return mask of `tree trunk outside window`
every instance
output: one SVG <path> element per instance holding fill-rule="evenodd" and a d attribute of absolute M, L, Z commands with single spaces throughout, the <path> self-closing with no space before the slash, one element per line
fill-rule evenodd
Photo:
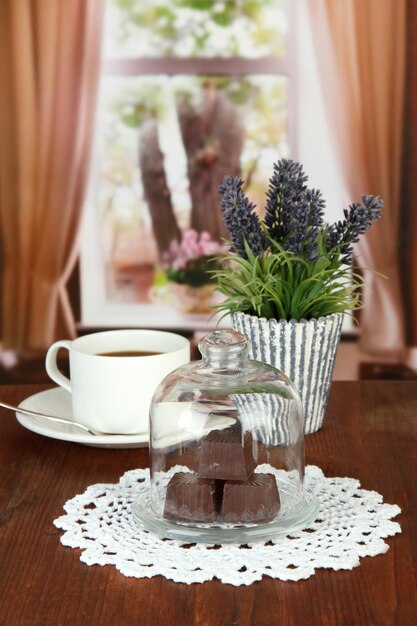
<path fill-rule="evenodd" d="M 149 119 L 142 124 L 139 143 L 139 160 L 145 196 L 151 217 L 154 236 L 156 241 L 160 258 L 166 250 L 167 251 L 172 240 L 181 241 L 181 233 L 174 212 L 170 193 L 164 168 L 163 154 L 159 145 L 157 129 L 157 120 Z"/>
<path fill-rule="evenodd" d="M 192 202 L 191 227 L 199 232 L 207 231 L 218 241 L 227 236 L 219 206 L 220 198 L 218 191 L 219 184 L 225 174 L 240 175 L 240 161 L 244 140 L 244 127 L 241 115 L 237 107 L 213 85 L 207 84 L 203 89 L 201 104 L 197 106 L 184 101 L 178 104 L 179 118 L 182 137 L 187 156 L 188 174 Z"/>

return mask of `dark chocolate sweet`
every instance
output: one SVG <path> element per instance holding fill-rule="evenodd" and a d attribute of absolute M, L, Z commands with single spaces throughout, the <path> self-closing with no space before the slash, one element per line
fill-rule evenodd
<path fill-rule="evenodd" d="M 235 426 L 221 430 L 213 430 L 202 440 L 198 473 L 201 478 L 207 478 L 225 480 L 234 480 L 245 481 L 250 477 L 256 466 L 256 462 L 253 455 L 252 444 L 252 437 L 251 433 L 247 432 L 242 435 L 240 427 Z"/>
<path fill-rule="evenodd" d="M 271 474 L 255 473 L 246 482 L 234 481 L 226 481 L 223 490 L 222 503 L 220 517 L 220 521 L 224 523 L 266 523 L 274 519 L 278 512 L 280 507 L 280 499 L 275 477 Z"/>
<path fill-rule="evenodd" d="M 192 522 L 211 522 L 215 521 L 216 515 L 216 485 L 214 480 L 202 479 L 195 474 L 188 472 L 176 472 L 170 480 L 167 486 L 164 513 L 165 518 L 177 521 Z"/>

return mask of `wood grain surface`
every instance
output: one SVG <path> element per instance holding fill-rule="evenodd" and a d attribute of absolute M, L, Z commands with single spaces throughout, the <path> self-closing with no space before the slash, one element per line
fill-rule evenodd
<path fill-rule="evenodd" d="M 383 626 L 388 625 L 413 626 L 417 625 L 417 480 L 417 382 L 338 382 L 333 385 L 323 431 L 306 437 L 306 462 L 319 465 L 326 475 L 357 477 L 364 488 L 379 491 L 387 502 L 399 504 L 403 513 L 398 517 L 403 533 L 388 539 L 390 549 L 386 554 L 362 559 L 360 566 L 351 571 L 320 571 L 306 581 L 286 582 L 266 578 L 247 587 L 233 587 L 216 581 L 193 585 L 177 584 L 160 577 L 139 580 L 126 578 L 111 566 L 87 566 L 79 561 L 80 551 L 62 546 L 59 541 L 61 533 L 51 522 L 61 514 L 63 502 L 97 482 L 116 482 L 125 471 L 148 465 L 148 450 L 117 450 L 97 449 L 46 438 L 26 430 L 17 423 L 12 414 L 0 409 L 0 626 L 176 625 L 221 626 L 304 626 Z M 46 386 L 0 386 L 0 399 L 15 403 Z"/>

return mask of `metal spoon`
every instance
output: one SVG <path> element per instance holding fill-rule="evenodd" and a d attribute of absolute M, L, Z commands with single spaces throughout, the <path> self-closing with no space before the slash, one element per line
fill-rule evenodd
<path fill-rule="evenodd" d="M 94 436 L 115 435 L 115 433 L 104 433 L 93 429 L 82 424 L 78 422 L 63 418 L 55 416 L 48 415 L 19 407 L 9 404 L 0 401 L 0 407 L 16 412 L 21 413 L 25 415 L 43 418 L 47 420 L 52 421 L 58 423 L 74 426 Z"/>

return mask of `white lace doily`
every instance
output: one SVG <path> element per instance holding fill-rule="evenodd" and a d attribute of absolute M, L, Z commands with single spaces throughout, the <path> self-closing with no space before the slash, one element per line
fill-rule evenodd
<path fill-rule="evenodd" d="M 149 483 L 149 470 L 137 469 L 125 473 L 117 484 L 94 484 L 67 502 L 64 507 L 67 514 L 55 520 L 53 525 L 65 531 L 60 540 L 64 545 L 82 549 L 81 559 L 85 564 L 114 565 L 123 575 L 139 578 L 148 578 L 159 575 L 177 582 L 188 583 L 200 583 L 216 578 L 225 583 L 237 586 L 250 584 L 261 579 L 265 575 L 277 579 L 294 581 L 311 577 L 317 568 L 351 569 L 359 565 L 359 558 L 384 553 L 390 548 L 384 539 L 402 531 L 399 524 L 390 520 L 401 512 L 397 505 L 383 504 L 383 497 L 376 492 L 362 489 L 358 480 L 350 478 L 326 478 L 317 466 L 306 466 L 306 486 L 316 494 L 320 504 L 319 515 L 310 528 L 290 536 L 278 538 L 273 542 L 238 545 L 209 546 L 202 544 L 183 544 L 175 540 L 161 539 L 137 526 L 131 514 L 131 504 L 137 496 Z"/>

